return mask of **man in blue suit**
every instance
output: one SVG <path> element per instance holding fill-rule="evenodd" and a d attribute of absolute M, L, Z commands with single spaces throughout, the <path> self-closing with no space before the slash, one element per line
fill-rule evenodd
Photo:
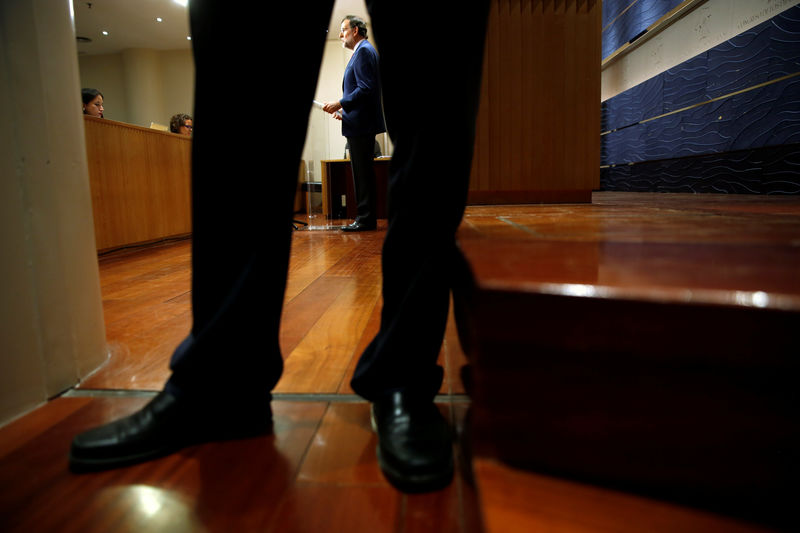
<path fill-rule="evenodd" d="M 333 2 L 249 3 L 246 17 L 223 0 L 191 0 L 190 10 L 195 66 L 195 122 L 201 126 L 193 136 L 192 157 L 192 330 L 170 359 L 171 376 L 160 393 L 137 412 L 75 436 L 70 453 L 70 466 L 76 471 L 107 469 L 152 459 L 200 442 L 268 433 L 272 425 L 271 392 L 284 369 L 278 336 L 289 263 L 297 167 L 301 156 Z M 446 486 L 453 477 L 452 431 L 433 400 L 442 384 L 443 370 L 437 363 L 448 315 L 450 294 L 460 262 L 454 236 L 464 212 L 469 182 L 489 0 L 476 0 L 467 7 L 454 0 L 366 0 L 381 53 L 380 68 L 386 124 L 394 145 L 388 186 L 388 226 L 382 252 L 383 300 L 380 330 L 360 358 L 351 385 L 358 394 L 370 402 L 378 440 L 377 460 L 387 480 L 408 493 L 433 490 Z M 264 20 L 276 21 L 271 28 L 272 42 L 291 43 L 291 53 L 274 54 L 271 69 L 293 84 L 288 92 L 285 83 L 263 84 L 260 97 L 275 104 L 271 109 L 271 123 L 280 125 L 279 144 L 264 180 L 263 147 L 274 142 L 275 131 L 268 128 L 244 135 L 230 134 L 230 109 L 218 100 L 242 74 L 240 61 L 231 61 L 243 51 L 265 51 Z M 303 20 L 302 32 L 291 22 Z"/>
<path fill-rule="evenodd" d="M 339 37 L 345 48 L 354 51 L 345 70 L 343 80 L 343 96 L 339 101 L 326 103 L 322 108 L 327 112 L 342 120 L 342 133 L 347 139 L 350 150 L 351 165 L 357 202 L 357 217 L 352 224 L 342 227 L 342 231 L 367 231 L 376 229 L 377 214 L 376 195 L 376 180 L 373 161 L 375 135 L 385 131 L 381 100 L 381 90 L 378 69 L 378 53 L 367 39 L 368 34 L 366 24 L 360 17 L 349 15 L 342 20 Z"/>

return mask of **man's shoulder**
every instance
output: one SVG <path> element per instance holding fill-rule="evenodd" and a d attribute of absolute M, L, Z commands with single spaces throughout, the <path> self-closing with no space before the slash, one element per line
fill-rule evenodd
<path fill-rule="evenodd" d="M 358 47 L 355 52 L 358 53 L 366 53 L 370 55 L 374 55 L 377 56 L 377 51 L 371 43 L 371 42 L 365 39 L 360 42 Z"/>

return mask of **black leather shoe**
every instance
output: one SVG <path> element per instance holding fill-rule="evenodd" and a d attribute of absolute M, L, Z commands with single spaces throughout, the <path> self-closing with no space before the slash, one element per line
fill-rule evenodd
<path fill-rule="evenodd" d="M 271 409 L 268 403 L 256 410 L 259 414 L 255 417 L 253 406 L 243 406 L 243 411 L 230 409 L 226 411 L 212 406 L 201 408 L 193 403 L 178 400 L 168 392 L 163 391 L 140 410 L 128 416 L 102 426 L 89 430 L 74 437 L 70 452 L 70 469 L 75 473 L 109 469 L 139 463 L 167 455 L 189 445 L 216 440 L 223 440 L 247 437 L 269 433 L 272 427 Z"/>
<path fill-rule="evenodd" d="M 364 223 L 357 220 L 352 223 L 348 225 L 341 227 L 341 231 L 350 232 L 371 231 L 376 230 L 377 224 L 375 223 Z"/>
<path fill-rule="evenodd" d="M 377 452 L 378 461 L 382 471 L 390 483 L 402 492 L 416 493 L 437 490 L 445 487 L 452 481 L 454 469 L 451 430 L 434 403 L 429 399 L 423 400 L 412 398 L 401 392 L 394 392 L 381 401 L 372 404 L 372 426 L 378 435 L 379 441 Z"/>

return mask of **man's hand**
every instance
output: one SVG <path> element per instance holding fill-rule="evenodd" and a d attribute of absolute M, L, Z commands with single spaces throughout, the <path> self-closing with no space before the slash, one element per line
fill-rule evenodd
<path fill-rule="evenodd" d="M 324 103 L 323 108 L 324 111 L 330 113 L 330 114 L 334 114 L 342 108 L 341 104 L 337 101 L 335 102 L 328 102 Z"/>

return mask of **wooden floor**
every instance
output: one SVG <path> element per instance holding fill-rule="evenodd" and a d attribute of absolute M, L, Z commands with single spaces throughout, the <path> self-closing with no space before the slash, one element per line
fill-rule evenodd
<path fill-rule="evenodd" d="M 113 252 L 99 259 L 110 358 L 105 365 L 72 390 L 0 430 L 0 531 L 281 531 L 412 532 L 559 531 L 766 531 L 766 527 L 643 497 L 514 470 L 489 458 L 469 457 L 467 443 L 456 445 L 459 468 L 453 485 L 435 494 L 409 496 L 398 493 L 381 476 L 375 457 L 376 439 L 370 430 L 368 407 L 348 386 L 357 357 L 378 329 L 380 306 L 380 250 L 385 230 L 384 220 L 377 232 L 346 234 L 335 230 L 295 232 L 280 341 L 285 360 L 285 373 L 274 394 L 275 431 L 272 436 L 192 447 L 151 463 L 98 474 L 74 475 L 67 471 L 67 452 L 74 433 L 133 411 L 146 402 L 167 380 L 170 353 L 190 329 L 190 244 L 187 240 Z M 725 241 L 730 217 L 747 217 L 754 253 L 730 258 L 751 268 L 751 289 L 791 285 L 796 297 L 799 276 L 776 279 L 773 255 L 761 264 L 752 259 L 773 232 L 800 244 L 800 198 L 596 193 L 592 205 L 469 207 L 463 230 L 487 235 L 516 218 L 541 219 L 542 235 L 558 232 L 558 239 L 573 242 L 607 233 L 610 241 L 624 228 L 650 228 L 664 241 L 682 242 L 687 228 L 701 225 L 711 240 Z M 451 316 L 440 356 L 446 377 L 436 403 L 462 435 L 469 403 L 458 373 L 466 362 Z M 697 210 L 686 212 L 679 207 L 691 204 L 707 214 L 711 200 L 719 217 L 698 217 Z M 547 282 L 568 282 L 563 273 L 541 272 Z M 694 283 L 688 267 L 684 279 L 670 279 L 673 288 Z M 622 263 L 612 272 L 621 287 L 626 270 Z M 629 271 L 631 287 L 644 287 L 635 269 Z M 524 266 L 516 264 L 509 277 L 519 276 Z M 697 260 L 691 253 L 682 259 L 688 265 Z M 748 236 L 736 236 L 745 250 Z M 675 266 L 683 264 L 680 257 L 671 257 Z"/>

